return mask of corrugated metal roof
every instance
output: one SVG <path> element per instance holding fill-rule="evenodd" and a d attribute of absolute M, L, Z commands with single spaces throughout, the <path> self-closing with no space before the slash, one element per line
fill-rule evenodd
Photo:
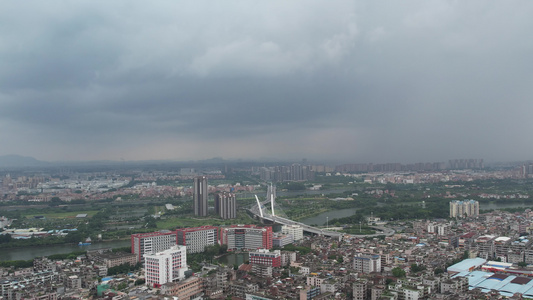
<path fill-rule="evenodd" d="M 471 268 L 475 268 L 480 266 L 487 262 L 485 259 L 479 258 L 474 258 L 470 259 L 466 259 L 462 261 L 447 268 L 447 271 L 452 272 L 457 272 L 470 271 Z"/>

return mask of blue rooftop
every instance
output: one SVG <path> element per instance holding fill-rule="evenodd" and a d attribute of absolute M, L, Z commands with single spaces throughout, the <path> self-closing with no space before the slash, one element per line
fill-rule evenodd
<path fill-rule="evenodd" d="M 473 258 L 471 259 L 466 259 L 462 261 L 447 268 L 448 272 L 456 272 L 471 271 L 476 268 L 488 262 L 484 259 L 480 258 Z"/>
<path fill-rule="evenodd" d="M 451 278 L 460 277 L 467 277 L 469 281 L 469 289 L 480 288 L 482 292 L 486 293 L 495 290 L 499 291 L 501 295 L 508 297 L 512 296 L 517 293 L 521 294 L 525 297 L 529 298 L 533 297 L 533 280 L 530 278 L 522 276 L 509 275 L 503 274 L 496 274 L 491 272 L 477 271 L 471 272 L 462 272 L 455 275 Z"/>

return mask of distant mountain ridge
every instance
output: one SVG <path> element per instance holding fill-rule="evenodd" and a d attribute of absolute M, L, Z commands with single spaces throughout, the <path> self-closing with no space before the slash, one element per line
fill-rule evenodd
<path fill-rule="evenodd" d="M 32 157 L 16 155 L 12 154 L 13 155 L 0 155 L 0 167 L 24 167 L 45 166 L 50 164 L 48 162 L 40 161 Z"/>

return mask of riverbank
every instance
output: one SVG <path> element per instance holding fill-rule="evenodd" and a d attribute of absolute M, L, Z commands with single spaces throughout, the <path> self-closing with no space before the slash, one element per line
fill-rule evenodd
<path fill-rule="evenodd" d="M 82 246 L 75 244 L 47 245 L 49 246 L 38 245 L 19 248 L 6 248 L 0 249 L 0 261 L 30 260 L 38 257 L 47 256 L 55 254 L 62 254 L 80 251 L 103 249 L 104 248 L 122 248 L 132 246 L 129 237 L 128 239 L 97 242 L 90 245 Z"/>
<path fill-rule="evenodd" d="M 302 216 L 294 217 L 289 217 L 289 219 L 300 222 L 300 220 L 306 219 L 309 218 L 314 217 L 322 213 L 328 212 L 328 209 L 324 208 L 322 209 L 316 210 L 312 213 L 306 214 Z"/>

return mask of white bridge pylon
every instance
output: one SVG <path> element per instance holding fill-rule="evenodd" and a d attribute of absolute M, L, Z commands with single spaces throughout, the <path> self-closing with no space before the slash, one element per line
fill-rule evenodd
<path fill-rule="evenodd" d="M 263 212 L 261 206 L 261 204 L 259 200 L 257 195 L 255 195 L 255 196 L 257 203 L 257 204 L 261 218 L 263 218 L 264 217 Z"/>
<path fill-rule="evenodd" d="M 272 216 L 275 217 L 274 201 L 274 197 L 273 193 L 270 194 L 271 198 L 270 196 L 271 200 L 271 204 Z"/>
<path fill-rule="evenodd" d="M 275 211 L 275 205 L 276 191 L 275 186 L 272 185 L 272 182 L 269 187 L 268 185 L 266 200 L 261 203 L 257 195 L 255 195 L 256 200 L 259 213 L 261 217 L 264 217 L 264 213 L 262 207 L 264 205 L 270 202 L 271 210 L 271 216 L 274 217 L 276 216 Z"/>

